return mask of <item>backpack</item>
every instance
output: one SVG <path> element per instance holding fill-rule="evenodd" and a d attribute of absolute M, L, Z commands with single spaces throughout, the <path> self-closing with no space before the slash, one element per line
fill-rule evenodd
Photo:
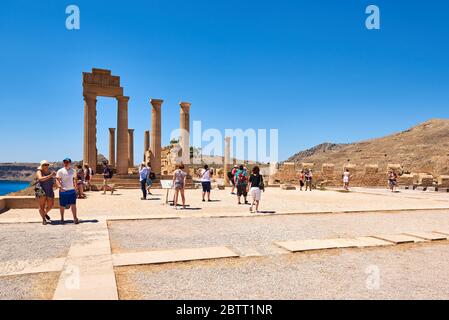
<path fill-rule="evenodd" d="M 243 171 L 240 171 L 238 174 L 237 180 L 237 184 L 240 185 L 245 184 L 247 180 L 247 178 Z"/>

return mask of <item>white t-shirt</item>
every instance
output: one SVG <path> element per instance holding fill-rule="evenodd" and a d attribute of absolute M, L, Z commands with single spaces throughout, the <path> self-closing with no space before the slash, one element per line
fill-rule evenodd
<path fill-rule="evenodd" d="M 211 181 L 210 170 L 209 168 L 208 170 L 202 169 L 201 174 L 201 181 L 204 182 L 209 182 Z"/>
<path fill-rule="evenodd" d="M 67 170 L 66 168 L 62 168 L 57 171 L 56 177 L 60 180 L 60 181 L 62 188 L 67 191 L 72 190 L 74 190 L 74 183 L 75 169 L 71 168 Z"/>

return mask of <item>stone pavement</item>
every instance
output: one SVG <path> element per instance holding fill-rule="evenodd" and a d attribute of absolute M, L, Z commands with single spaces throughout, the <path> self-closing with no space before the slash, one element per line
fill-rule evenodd
<path fill-rule="evenodd" d="M 60 277 L 53 295 L 54 299 L 119 299 L 114 268 L 126 266 L 172 263 L 199 260 L 252 257 L 283 254 L 300 251 L 381 247 L 388 248 L 397 244 L 440 241 L 447 242 L 449 231 L 449 204 L 441 194 L 409 192 L 391 194 L 380 190 L 358 190 L 348 193 L 332 191 L 315 191 L 311 192 L 287 191 L 272 188 L 263 195 L 262 209 L 268 213 L 256 215 L 250 213 L 246 205 L 237 206 L 235 196 L 230 196 L 229 191 L 212 191 L 214 202 L 201 203 L 200 190 L 187 190 L 189 210 L 175 210 L 164 203 L 164 190 L 154 190 L 153 200 L 139 201 L 140 194 L 138 190 L 119 190 L 118 194 L 112 196 L 99 193 L 89 193 L 89 199 L 79 201 L 79 215 L 84 223 L 74 226 L 76 233 L 65 257 L 15 261 L 13 251 L 8 261 L 0 261 L 0 277 L 51 272 L 60 272 Z M 299 228 L 304 228 L 309 223 L 317 223 L 308 235 L 283 240 L 267 237 L 263 248 L 272 248 L 264 251 L 253 245 L 250 239 L 243 241 L 242 235 L 253 225 L 250 220 L 241 223 L 242 227 L 236 234 L 235 226 L 224 227 L 223 233 L 228 230 L 231 239 L 235 232 L 235 245 L 229 246 L 227 241 L 217 239 L 217 243 L 203 243 L 201 228 L 205 228 L 210 219 L 222 220 L 224 226 L 232 219 L 270 219 L 273 230 L 281 226 L 283 217 L 301 215 Z M 187 238 L 197 235 L 196 245 L 189 245 L 188 241 L 168 243 L 166 248 L 149 247 L 127 252 L 112 252 L 110 235 L 116 223 L 129 223 L 134 220 L 156 222 L 163 229 L 148 228 L 150 242 L 155 243 L 157 234 L 170 236 L 169 229 L 165 230 L 163 225 L 179 220 L 177 235 L 181 236 L 183 231 Z M 37 210 L 25 209 L 8 211 L 0 216 L 0 225 L 6 231 L 9 225 L 16 226 L 32 224 L 37 228 L 65 228 L 69 226 L 40 226 Z M 331 230 L 335 223 L 348 227 L 335 237 L 333 233 L 320 234 L 319 219 L 323 220 L 322 228 Z M 380 227 L 372 231 L 363 224 L 369 221 L 375 225 L 378 220 Z M 263 234 L 255 228 L 250 237 L 256 239 Z M 193 221 L 198 221 L 199 230 L 190 226 Z M 286 234 L 295 237 L 294 226 Z M 383 228 L 379 221 L 386 221 L 390 224 Z M 50 215 L 55 218 L 59 215 L 55 209 Z M 353 225 L 347 224 L 346 219 L 355 220 Z M 390 233 L 378 232 L 378 229 L 394 231 Z M 0 249 L 4 250 L 7 244 L 1 243 Z M 362 230 L 352 232 L 359 225 Z M 130 233 L 139 234 L 132 227 Z M 410 220 L 408 225 L 400 221 Z M 129 235 L 128 242 L 133 240 Z M 71 217 L 68 211 L 66 217 Z"/>

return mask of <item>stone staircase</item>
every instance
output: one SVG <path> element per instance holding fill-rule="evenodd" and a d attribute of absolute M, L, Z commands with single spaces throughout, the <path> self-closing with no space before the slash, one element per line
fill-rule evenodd
<path fill-rule="evenodd" d="M 139 178 L 138 174 L 129 174 L 127 175 L 114 175 L 112 179 L 107 183 L 110 185 L 114 184 L 116 189 L 140 189 L 140 185 Z M 100 190 L 103 184 L 103 177 L 101 174 L 97 174 L 92 177 L 91 184 L 97 186 L 97 189 Z M 163 175 L 156 178 L 153 182 L 152 188 L 161 188 L 160 180 L 172 180 L 172 175 Z M 186 189 L 192 189 L 195 187 L 191 176 L 188 176 L 186 182 Z"/>

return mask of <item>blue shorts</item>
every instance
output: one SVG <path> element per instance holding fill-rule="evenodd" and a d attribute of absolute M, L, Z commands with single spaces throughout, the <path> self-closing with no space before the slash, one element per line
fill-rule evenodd
<path fill-rule="evenodd" d="M 60 192 L 59 197 L 60 208 L 61 207 L 67 207 L 72 205 L 76 205 L 76 203 L 77 195 L 75 190 L 68 190 L 70 191 Z"/>
<path fill-rule="evenodd" d="M 207 181 L 206 182 L 202 182 L 202 186 L 203 192 L 211 192 L 211 182 Z"/>

